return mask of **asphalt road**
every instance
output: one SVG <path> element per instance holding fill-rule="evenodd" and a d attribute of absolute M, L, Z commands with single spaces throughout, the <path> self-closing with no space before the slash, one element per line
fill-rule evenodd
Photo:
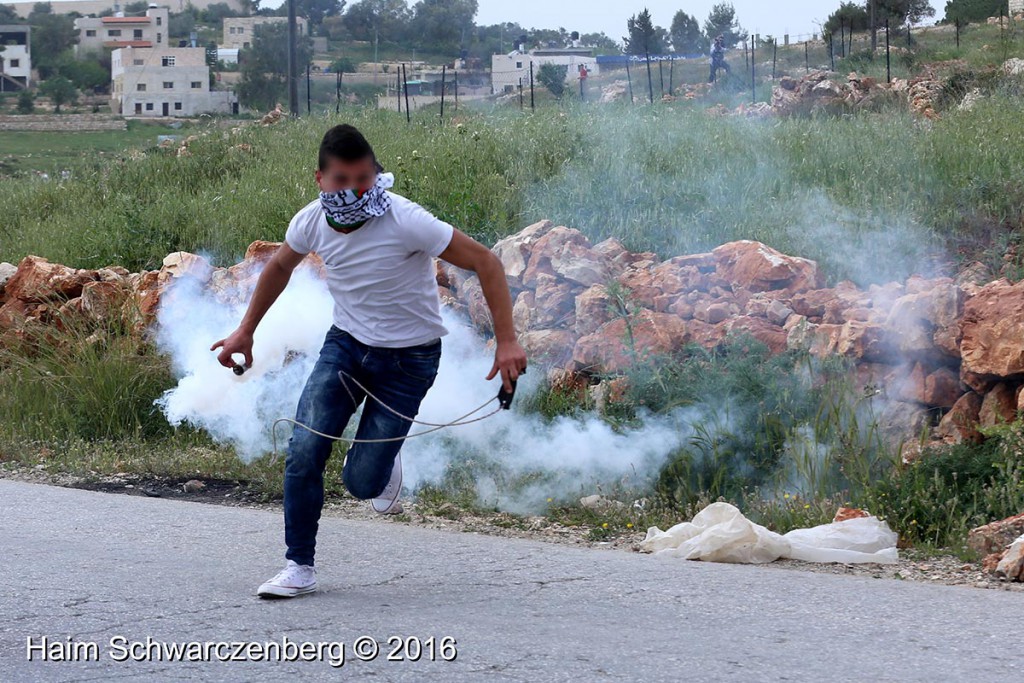
<path fill-rule="evenodd" d="M 1024 654 L 1019 644 L 1024 594 L 858 577 L 688 561 L 398 525 L 324 518 L 318 548 L 320 592 L 288 601 L 264 601 L 254 596 L 257 585 L 284 565 L 280 513 L 0 481 L 0 682 L 123 680 L 170 681 L 332 680 L 415 681 L 929 681 L 1010 681 L 1024 678 Z M 212 661 L 160 661 L 160 650 L 195 641 L 228 644 L 190 653 Z M 305 654 L 313 661 L 283 661 L 267 643 L 276 643 L 282 658 Z M 32 662 L 27 657 L 28 638 L 37 646 Z M 396 648 L 405 659 L 387 659 Z"/>

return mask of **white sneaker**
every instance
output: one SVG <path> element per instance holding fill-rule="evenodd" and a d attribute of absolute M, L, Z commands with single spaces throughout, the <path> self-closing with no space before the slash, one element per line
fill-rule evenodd
<path fill-rule="evenodd" d="M 390 479 L 386 487 L 379 497 L 371 499 L 371 504 L 375 512 L 383 514 L 398 514 L 404 511 L 401 503 L 397 500 L 400 494 L 402 483 L 402 474 L 401 453 L 399 452 L 395 458 Z"/>
<path fill-rule="evenodd" d="M 257 595 L 263 598 L 284 598 L 293 597 L 315 591 L 317 587 L 315 566 L 301 565 L 292 560 L 288 560 L 287 566 L 271 579 L 260 586 L 257 591 Z"/>

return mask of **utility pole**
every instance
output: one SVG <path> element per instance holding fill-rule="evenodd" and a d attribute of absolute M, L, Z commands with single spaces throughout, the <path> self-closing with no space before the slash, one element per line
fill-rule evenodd
<path fill-rule="evenodd" d="M 299 106 L 297 80 L 297 30 L 295 0 L 287 0 L 288 8 L 288 58 L 287 62 L 288 78 L 289 109 L 291 116 L 297 117 Z"/>
<path fill-rule="evenodd" d="M 871 43 L 872 59 L 874 58 L 874 54 L 877 48 L 877 37 L 876 14 L 876 0 L 868 0 L 870 17 L 869 16 L 871 33 Z"/>

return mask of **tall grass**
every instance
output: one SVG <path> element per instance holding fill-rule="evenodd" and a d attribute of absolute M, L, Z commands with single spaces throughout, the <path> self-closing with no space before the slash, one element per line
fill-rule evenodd
<path fill-rule="evenodd" d="M 253 239 L 281 239 L 292 213 L 317 195 L 313 175 L 319 138 L 329 125 L 347 120 L 364 129 L 386 167 L 396 173 L 397 189 L 487 244 L 542 217 L 580 228 L 595 241 L 614 235 L 636 250 L 653 250 L 664 256 L 706 250 L 732 239 L 759 239 L 783 251 L 818 259 L 831 279 L 882 280 L 933 269 L 965 244 L 973 251 L 1020 226 L 1024 181 L 1024 130 L 1015 124 L 1020 98 L 1003 93 L 967 112 L 949 112 L 937 124 L 921 121 L 900 110 L 835 119 L 757 120 L 712 117 L 693 107 L 546 107 L 531 115 L 504 110 L 473 114 L 464 108 L 444 127 L 429 112 L 418 112 L 411 126 L 393 112 L 354 110 L 261 128 L 253 125 L 235 136 L 219 129 L 191 144 L 189 156 L 178 158 L 172 150 L 149 149 L 138 159 L 99 161 L 79 169 L 71 180 L 8 179 L 0 183 L 5 220 L 0 227 L 0 260 L 16 261 L 29 252 L 84 268 L 118 263 L 133 269 L 157 267 L 165 254 L 178 249 L 208 253 L 219 263 L 232 262 Z"/>

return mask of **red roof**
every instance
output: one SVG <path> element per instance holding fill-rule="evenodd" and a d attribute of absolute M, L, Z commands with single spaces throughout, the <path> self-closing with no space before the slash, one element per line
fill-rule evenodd
<path fill-rule="evenodd" d="M 147 24 L 151 21 L 149 17 L 102 17 L 102 23 L 107 24 L 132 24 L 136 23 Z"/>

